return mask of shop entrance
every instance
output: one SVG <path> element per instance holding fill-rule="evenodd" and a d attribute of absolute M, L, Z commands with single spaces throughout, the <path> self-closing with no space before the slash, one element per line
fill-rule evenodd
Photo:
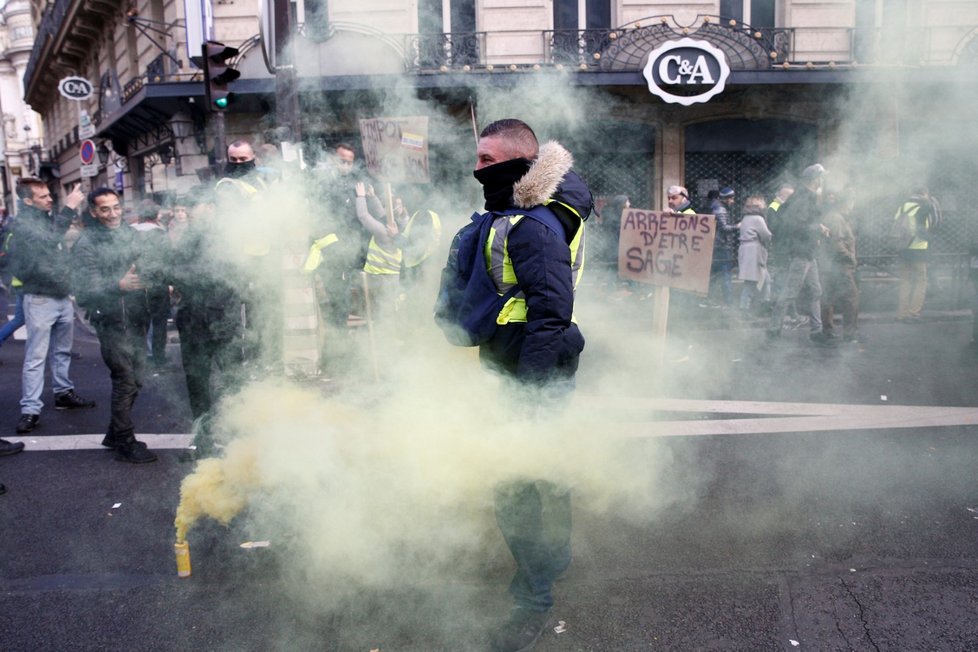
<path fill-rule="evenodd" d="M 816 162 L 817 142 L 817 128 L 811 124 L 782 120 L 767 119 L 763 120 L 731 119 L 693 124 L 685 128 L 684 178 L 694 206 L 699 212 L 709 212 L 708 192 L 726 186 L 732 187 L 741 200 L 752 194 L 762 194 L 769 200 L 781 181 L 792 179 L 806 166 Z"/>

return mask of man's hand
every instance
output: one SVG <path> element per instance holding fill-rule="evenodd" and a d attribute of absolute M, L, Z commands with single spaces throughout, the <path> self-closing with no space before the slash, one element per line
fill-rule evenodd
<path fill-rule="evenodd" d="M 85 194 L 81 189 L 81 184 L 78 182 L 65 198 L 64 205 L 72 210 L 76 210 L 85 200 Z"/>
<path fill-rule="evenodd" d="M 145 286 L 136 272 L 136 266 L 133 264 L 119 282 L 119 287 L 121 291 L 126 292 L 145 289 Z"/>
<path fill-rule="evenodd" d="M 355 187 L 356 197 L 365 197 L 366 195 L 365 184 L 362 182 L 356 182 Z"/>

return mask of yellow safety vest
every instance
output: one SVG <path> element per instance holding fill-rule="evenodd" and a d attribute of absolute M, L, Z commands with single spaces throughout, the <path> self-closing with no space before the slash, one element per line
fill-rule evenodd
<path fill-rule="evenodd" d="M 917 214 L 921 206 L 920 202 L 912 201 L 903 204 L 894 217 L 894 220 L 899 219 L 903 214 L 909 217 L 910 226 L 914 235 L 913 239 L 907 247 L 907 249 L 916 250 L 928 250 L 928 240 L 920 238 L 916 235 L 918 231 L 917 218 Z M 924 217 L 924 228 L 929 227 L 929 218 Z"/>
<path fill-rule="evenodd" d="M 407 247 L 408 251 L 404 256 L 403 263 L 405 267 L 415 267 L 419 265 L 432 255 L 438 248 L 441 237 L 442 229 L 439 216 L 433 211 L 427 210 L 431 225 L 431 229 L 425 236 L 425 241 L 419 242 L 412 242 L 411 232 L 413 226 L 421 211 L 417 211 L 412 215 L 404 229 L 403 235 L 412 244 Z"/>
<path fill-rule="evenodd" d="M 367 252 L 366 261 L 362 270 L 368 274 L 377 275 L 396 275 L 400 273 L 403 255 L 400 248 L 395 248 L 389 251 L 380 246 L 373 236 L 369 243 Z"/>
<path fill-rule="evenodd" d="M 775 199 L 770 202 L 768 208 L 776 212 L 781 208 L 782 202 L 777 199 Z"/>
<path fill-rule="evenodd" d="M 259 177 L 254 178 L 256 185 L 240 179 L 225 177 L 219 180 L 215 185 L 215 190 L 222 190 L 222 185 L 230 185 L 237 189 L 244 196 L 250 198 L 262 190 L 267 189 L 265 182 Z"/>
<path fill-rule="evenodd" d="M 498 294 L 502 295 L 518 283 L 508 250 L 508 237 L 513 228 L 526 216 L 522 215 L 506 215 L 497 217 L 494 221 L 485 245 L 485 253 L 489 274 L 494 279 Z M 569 244 L 573 285 L 575 291 L 582 275 L 585 257 L 584 221 L 574 208 L 562 202 L 555 202 L 551 200 L 545 204 L 558 203 L 574 215 L 579 221 L 574 236 Z M 505 303 L 497 317 L 497 324 L 518 323 L 527 321 L 527 312 L 525 296 L 521 291 Z"/>

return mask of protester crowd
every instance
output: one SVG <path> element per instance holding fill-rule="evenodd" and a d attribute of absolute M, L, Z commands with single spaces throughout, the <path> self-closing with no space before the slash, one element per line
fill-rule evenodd
<path fill-rule="evenodd" d="M 232 220 L 256 206 L 259 196 L 272 195 L 284 176 L 282 163 L 265 150 L 266 161 L 259 161 L 250 142 L 238 139 L 228 146 L 226 167 L 214 183 L 198 186 L 161 204 L 145 198 L 126 215 L 120 194 L 111 188 L 97 187 L 86 195 L 75 186 L 57 211 L 48 185 L 38 178 L 21 178 L 16 189 L 19 205 L 16 217 L 5 219 L 0 244 L 0 264 L 8 300 L 16 301 L 15 315 L 0 328 L 0 345 L 23 325 L 27 333 L 22 376 L 22 396 L 16 432 L 24 435 L 41 426 L 46 363 L 50 368 L 54 407 L 58 410 L 92 409 L 96 402 L 77 393 L 70 376 L 76 309 L 98 337 L 102 356 L 112 382 L 109 422 L 102 444 L 113 451 L 117 460 L 133 463 L 153 462 L 157 456 L 135 437 L 131 414 L 149 364 L 156 373 L 171 370 L 167 362 L 168 324 L 175 324 L 194 426 L 194 443 L 187 455 L 200 456 L 212 454 L 211 411 L 221 393 L 239 386 L 249 364 L 260 365 L 266 349 L 276 348 L 269 327 L 267 275 L 268 243 L 245 243 L 246 265 L 214 260 L 227 250 L 217 222 Z M 348 323 L 351 314 L 372 313 L 375 324 L 391 323 L 405 293 L 416 285 L 440 235 L 440 218 L 431 210 L 408 211 L 405 197 L 399 196 L 390 210 L 381 203 L 368 175 L 356 165 L 354 147 L 341 143 L 312 170 L 294 172 L 306 175 L 300 187 L 310 188 L 307 205 L 316 207 L 304 271 L 312 280 L 329 333 L 323 338 L 320 365 L 334 369 L 353 366 Z M 0 456 L 21 452 L 24 443 L 0 440 Z"/>
<path fill-rule="evenodd" d="M 273 147 L 260 162 L 250 142 L 237 140 L 228 145 L 226 168 L 213 185 L 201 186 L 162 205 L 145 199 L 127 216 L 119 192 L 102 186 L 86 194 L 73 187 L 56 212 L 50 189 L 41 179 L 23 178 L 18 184 L 19 210 L 0 235 L 0 259 L 6 287 L 16 302 L 13 318 L 0 331 L 0 344 L 23 324 L 26 329 L 18 435 L 39 428 L 48 364 L 55 410 L 93 409 L 95 402 L 76 393 L 70 374 L 76 305 L 96 333 L 112 385 L 108 424 L 102 443 L 120 461 L 137 464 L 156 461 L 156 454 L 136 438 L 132 414 L 148 366 L 167 371 L 168 322 L 174 322 L 194 426 L 192 457 L 212 455 L 216 445 L 212 426 L 214 406 L 276 355 L 282 369 L 287 274 L 283 243 L 248 230 L 243 215 L 268 212 L 262 198 L 273 197 L 290 172 L 301 174 L 310 216 L 301 271 L 313 289 L 327 333 L 318 352 L 320 365 L 338 373 L 364 367 L 350 340 L 351 315 L 365 316 L 372 331 L 395 333 L 399 311 L 420 303 L 403 298 L 416 290 L 425 262 L 436 249 L 441 227 L 437 214 L 423 207 L 412 212 L 410 199 L 389 191 L 386 206 L 369 175 L 357 167 L 355 147 L 341 142 L 327 159 L 309 171 L 286 171 Z M 517 119 L 493 122 L 479 136 L 475 174 L 487 198 L 479 229 L 459 232 L 452 255 L 473 250 L 489 277 L 491 298 L 506 301 L 490 315 L 491 334 L 477 342 L 483 367 L 512 381 L 511 405 L 526 402 L 526 416 L 559 410 L 572 393 L 584 338 L 573 319 L 574 294 L 585 259 L 584 232 L 594 202 L 585 182 L 571 170 L 572 156 L 558 143 L 539 144 L 531 128 Z M 811 342 L 820 347 L 859 342 L 859 291 L 856 279 L 857 253 L 852 194 L 848 188 L 826 189 L 826 169 L 815 163 L 805 168 L 794 183 L 781 183 L 770 202 L 757 193 L 740 200 L 734 187 L 717 187 L 707 199 L 716 224 L 711 276 L 722 307 L 767 318 L 767 340 L 779 340 L 786 327 L 807 325 Z M 547 625 L 553 603 L 552 586 L 570 564 L 570 492 L 548 481 L 522 479 L 498 485 L 495 496 L 497 521 L 519 567 L 512 583 L 513 611 L 491 642 L 498 652 L 530 649 Z M 896 209 L 889 235 L 898 259 L 900 322 L 919 321 L 926 290 L 928 242 L 942 219 L 938 203 L 921 186 Z M 607 273 L 617 273 L 617 231 L 630 199 L 620 195 L 607 203 L 593 228 L 593 262 Z M 667 212 L 696 213 L 687 189 L 677 184 L 667 189 Z M 19 453 L 25 445 L 0 439 L 0 456 Z M 239 237 L 226 242 L 229 227 Z M 742 284 L 736 298 L 734 278 Z"/>

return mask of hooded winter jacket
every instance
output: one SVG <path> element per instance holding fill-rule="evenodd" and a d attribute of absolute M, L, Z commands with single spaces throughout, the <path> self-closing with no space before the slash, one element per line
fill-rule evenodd
<path fill-rule="evenodd" d="M 573 374 L 585 340 L 573 318 L 574 292 L 584 258 L 583 225 L 593 206 L 592 196 L 583 180 L 571 170 L 573 159 L 563 147 L 553 141 L 541 146 L 538 157 L 523 176 L 514 184 L 511 207 L 496 218 L 490 238 L 486 244 L 487 262 L 499 292 L 503 293 L 514 284 L 520 288 L 516 301 L 525 302 L 525 312 L 508 304 L 499 315 L 497 332 L 479 351 L 483 359 L 504 369 L 522 381 L 535 383 L 546 382 L 558 369 Z M 530 217 L 520 217 L 519 210 L 547 204 L 556 200 L 565 206 L 554 209 L 557 220 L 546 222 Z M 493 260 L 492 249 L 504 251 L 503 261 Z M 504 238 L 501 248 L 494 240 L 497 235 Z"/>

